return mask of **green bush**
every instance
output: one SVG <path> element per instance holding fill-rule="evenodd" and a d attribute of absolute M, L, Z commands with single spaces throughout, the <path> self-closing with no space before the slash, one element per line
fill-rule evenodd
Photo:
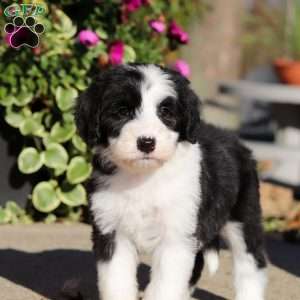
<path fill-rule="evenodd" d="M 72 107 L 78 94 L 87 87 L 93 74 L 114 64 L 138 61 L 156 63 L 170 62 L 180 44 L 188 43 L 185 32 L 176 27 L 172 33 L 171 28 L 174 20 L 183 26 L 196 12 L 201 14 L 206 7 L 205 1 L 163 0 L 143 0 L 69 1 L 53 1 L 47 7 L 46 2 L 42 2 L 47 11 L 44 15 L 36 16 L 37 21 L 45 26 L 45 31 L 40 36 L 39 47 L 33 48 L 24 46 L 14 49 L 7 42 L 10 36 L 3 31 L 2 38 L 5 42 L 0 44 L 0 103 L 3 107 L 5 121 L 21 133 L 24 138 L 24 147 L 17 159 L 19 170 L 29 176 L 36 172 L 40 181 L 34 186 L 28 202 L 28 211 L 31 217 L 25 218 L 23 210 L 12 213 L 12 204 L 0 209 L 0 223 L 14 222 L 21 217 L 28 222 L 34 217 L 53 223 L 57 218 L 67 217 L 73 220 L 81 218 L 82 206 L 87 205 L 87 197 L 83 183 L 91 175 L 90 153 L 85 144 L 78 135 L 74 124 Z M 3 1 L 0 5 L 2 15 L 5 8 L 9 5 L 9 1 Z M 2 18 L 2 28 L 13 18 Z M 33 1 L 23 1 L 29 3 Z"/>

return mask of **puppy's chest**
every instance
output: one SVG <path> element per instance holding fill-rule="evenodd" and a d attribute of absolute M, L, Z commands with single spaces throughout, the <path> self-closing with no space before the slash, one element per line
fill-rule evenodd
<path fill-rule="evenodd" d="M 162 239 L 167 238 L 171 239 L 178 238 L 184 238 L 194 233 L 196 226 L 198 208 L 201 200 L 200 193 L 199 173 L 200 169 L 199 164 L 194 161 L 193 165 L 184 164 L 180 171 L 176 173 L 162 170 L 153 176 L 135 179 L 124 174 L 119 174 L 109 180 L 107 189 L 95 193 L 91 198 L 91 208 L 96 224 L 104 234 L 114 231 L 125 235 L 132 240 L 140 251 L 147 252 L 151 251 Z"/>
<path fill-rule="evenodd" d="M 125 234 L 132 239 L 140 251 L 148 251 L 153 249 L 163 237 L 170 226 L 171 210 L 168 210 L 169 202 L 165 197 L 164 205 L 159 202 L 159 197 L 157 191 L 144 191 L 140 194 L 137 189 L 134 194 L 129 193 L 124 198 L 124 207 L 117 218 L 119 219 L 118 223 L 117 230 Z"/>
<path fill-rule="evenodd" d="M 199 189 L 199 183 L 196 176 L 196 179 L 180 176 L 174 176 L 163 180 L 149 180 L 149 182 L 140 182 L 135 186 L 128 182 L 125 185 L 133 188 L 123 189 L 119 182 L 112 183 L 108 190 L 96 193 L 92 198 L 92 209 L 97 224 L 103 233 L 115 231 L 127 235 L 136 245 L 139 250 L 143 252 L 149 252 L 165 237 L 173 238 L 184 237 L 193 233 L 195 229 L 197 209 L 200 200 Z"/>

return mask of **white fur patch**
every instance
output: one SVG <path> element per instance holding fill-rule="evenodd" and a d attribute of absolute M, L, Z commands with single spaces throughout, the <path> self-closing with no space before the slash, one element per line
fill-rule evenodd
<path fill-rule="evenodd" d="M 190 243 L 186 242 L 165 243 L 155 250 L 153 257 L 152 272 L 151 281 L 145 292 L 144 300 L 189 300 L 190 298 L 189 279 L 191 275 L 194 263 L 194 253 L 193 244 L 190 240 Z"/>
<path fill-rule="evenodd" d="M 138 262 L 137 255 L 134 245 L 126 238 L 121 235 L 116 235 L 116 246 L 115 253 L 112 258 L 109 262 L 98 262 L 97 268 L 98 272 L 98 280 L 99 290 L 101 294 L 101 300 L 128 300 L 137 299 L 138 289 L 136 279 L 137 266 Z"/>
<path fill-rule="evenodd" d="M 233 254 L 235 277 L 236 300 L 264 300 L 264 293 L 267 280 L 265 269 L 259 269 L 256 265 L 254 258 L 250 253 L 248 253 L 241 228 L 241 224 L 234 222 L 228 222 L 224 228 L 222 233 L 227 241 L 228 241 Z"/>
<path fill-rule="evenodd" d="M 144 75 L 144 79 L 141 89 L 143 101 L 144 111 L 149 109 L 145 107 L 153 106 L 157 106 L 157 104 L 165 98 L 169 96 L 176 98 L 177 94 L 175 90 L 174 82 L 170 79 L 168 74 L 164 72 L 155 65 L 151 65 L 147 66 L 141 66 L 137 69 Z"/>

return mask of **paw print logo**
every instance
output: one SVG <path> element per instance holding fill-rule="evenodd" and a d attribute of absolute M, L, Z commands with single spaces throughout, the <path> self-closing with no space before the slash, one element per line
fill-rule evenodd
<path fill-rule="evenodd" d="M 9 41 L 10 45 L 14 48 L 18 48 L 22 46 L 28 46 L 35 49 L 39 44 L 39 34 L 42 34 L 44 31 L 44 27 L 42 23 L 37 23 L 34 17 L 29 16 L 25 18 L 18 16 L 14 18 L 12 23 L 7 23 L 4 28 L 5 32 L 9 35 Z"/>

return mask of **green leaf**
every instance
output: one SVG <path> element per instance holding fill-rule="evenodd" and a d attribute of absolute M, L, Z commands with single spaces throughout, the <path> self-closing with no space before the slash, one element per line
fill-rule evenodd
<path fill-rule="evenodd" d="M 33 95 L 33 94 L 25 92 L 21 92 L 15 100 L 14 103 L 18 106 L 24 106 L 32 101 Z"/>
<path fill-rule="evenodd" d="M 70 112 L 65 112 L 67 113 L 63 113 L 63 118 L 64 122 L 69 123 L 75 122 L 74 121 L 74 114 Z"/>
<path fill-rule="evenodd" d="M 24 209 L 21 208 L 16 202 L 12 201 L 8 201 L 7 203 L 6 201 L 5 209 L 9 211 L 10 211 L 11 214 L 19 217 L 23 215 L 25 215 L 25 213 Z"/>
<path fill-rule="evenodd" d="M 84 157 L 78 156 L 72 159 L 68 167 L 67 172 L 67 178 L 70 183 L 75 184 L 80 183 L 86 180 L 90 175 L 92 171 L 92 167 L 91 164 L 86 161 Z"/>
<path fill-rule="evenodd" d="M 124 59 L 125 63 L 130 63 L 135 61 L 136 59 L 136 55 L 135 51 L 131 46 L 127 45 L 125 45 L 124 50 Z"/>
<path fill-rule="evenodd" d="M 47 128 L 51 127 L 52 122 L 53 118 L 53 115 L 49 113 L 45 115 L 44 121 L 45 125 Z"/>
<path fill-rule="evenodd" d="M 55 143 L 55 140 L 51 138 L 50 134 L 46 134 L 43 138 L 42 140 L 45 147 L 47 148 L 48 145 Z"/>
<path fill-rule="evenodd" d="M 27 118 L 27 117 L 31 117 L 32 116 L 32 112 L 30 108 L 26 106 L 24 107 L 23 107 L 21 111 L 23 115 Z"/>
<path fill-rule="evenodd" d="M 55 188 L 57 188 L 58 184 L 57 180 L 52 179 L 52 180 L 47 181 Z"/>
<path fill-rule="evenodd" d="M 32 200 L 33 205 L 37 210 L 41 212 L 48 213 L 54 210 L 60 205 L 60 201 L 57 197 L 55 190 L 52 184 L 48 182 L 40 182 L 40 183 L 36 185 L 33 191 Z"/>
<path fill-rule="evenodd" d="M 0 98 L 0 104 L 7 107 L 8 106 L 9 106 L 13 105 L 16 100 L 14 96 L 10 95 L 6 96 L 4 96 Z"/>
<path fill-rule="evenodd" d="M 11 218 L 10 223 L 11 224 L 15 225 L 13 224 L 19 224 L 20 222 L 18 216 L 17 216 L 13 214 L 11 214 Z"/>
<path fill-rule="evenodd" d="M 37 171 L 42 167 L 43 163 L 42 155 L 34 148 L 33 147 L 29 147 L 24 149 L 23 149 L 19 155 L 18 160 L 18 167 L 21 172 L 25 174 L 29 174 L 33 173 Z"/>
<path fill-rule="evenodd" d="M 21 215 L 19 218 L 20 223 L 28 225 L 29 224 L 33 224 L 33 222 L 32 218 L 28 215 L 24 214 L 26 215 Z"/>
<path fill-rule="evenodd" d="M 15 128 L 19 128 L 24 121 L 25 121 L 25 117 L 23 113 L 21 112 L 6 111 L 5 120 L 9 125 Z"/>
<path fill-rule="evenodd" d="M 55 13 L 58 18 L 59 22 L 58 24 L 54 24 L 57 26 L 55 26 L 58 30 L 63 32 L 63 37 L 67 39 L 68 39 L 75 35 L 76 31 L 76 26 L 73 25 L 72 21 L 62 10 L 56 9 Z"/>
<path fill-rule="evenodd" d="M 67 141 L 70 140 L 75 133 L 76 132 L 76 128 L 74 124 L 75 123 L 66 123 L 63 125 L 62 125 L 58 122 L 56 122 L 52 128 L 50 134 L 51 139 L 55 141 L 55 142 L 62 143 Z"/>
<path fill-rule="evenodd" d="M 108 36 L 107 32 L 102 29 L 98 28 L 96 31 L 97 35 L 102 39 L 107 39 L 108 37 Z"/>
<path fill-rule="evenodd" d="M 36 134 L 42 131 L 43 131 L 43 127 L 36 119 L 32 118 L 28 118 L 24 120 L 25 121 L 21 123 L 20 128 L 20 132 L 24 135 Z"/>
<path fill-rule="evenodd" d="M 66 167 L 62 168 L 57 168 L 54 170 L 54 174 L 56 177 L 60 176 L 65 172 L 66 168 Z"/>
<path fill-rule="evenodd" d="M 86 143 L 82 140 L 80 136 L 76 134 L 76 135 L 73 136 L 72 141 L 73 144 L 75 148 L 81 152 L 85 153 L 87 149 L 87 147 Z"/>
<path fill-rule="evenodd" d="M 75 99 L 78 95 L 78 93 L 76 89 L 72 88 L 68 88 L 66 89 L 60 86 L 56 88 L 56 101 L 57 105 L 61 111 L 66 111 L 72 108 L 74 104 Z"/>
<path fill-rule="evenodd" d="M 70 183 L 65 182 L 64 183 L 61 187 L 57 189 L 57 195 L 61 202 L 69 206 L 73 207 L 87 204 L 87 197 L 86 192 L 84 188 L 81 184 L 73 185 L 68 184 Z"/>
<path fill-rule="evenodd" d="M 36 112 L 32 114 L 33 120 L 34 118 L 37 122 L 42 123 L 43 118 L 46 112 L 47 111 L 38 111 L 40 112 Z"/>
<path fill-rule="evenodd" d="M 48 144 L 47 148 L 44 152 L 43 154 L 44 158 L 44 164 L 48 167 L 56 169 L 66 169 L 66 167 L 68 160 L 68 154 L 64 147 L 62 145 L 55 143 L 51 143 L 53 144 Z"/>
<path fill-rule="evenodd" d="M 87 87 L 87 86 L 83 80 L 79 79 L 80 80 L 77 80 L 74 84 L 78 90 L 82 91 L 86 89 Z"/>
<path fill-rule="evenodd" d="M 1 104 L 3 100 L 7 95 L 7 89 L 3 86 L 1 86 L 0 89 L 0 102 Z"/>
<path fill-rule="evenodd" d="M 44 223 L 47 224 L 52 224 L 56 222 L 57 218 L 55 214 L 50 214 L 44 219 Z"/>
<path fill-rule="evenodd" d="M 11 218 L 11 212 L 6 210 L 7 209 L 4 209 L 0 207 L 0 224 L 6 224 L 10 222 Z"/>
<path fill-rule="evenodd" d="M 71 210 L 67 217 L 68 217 L 68 220 L 72 222 L 79 222 L 81 220 L 83 211 L 82 212 L 82 208 L 78 209 L 75 209 Z"/>

